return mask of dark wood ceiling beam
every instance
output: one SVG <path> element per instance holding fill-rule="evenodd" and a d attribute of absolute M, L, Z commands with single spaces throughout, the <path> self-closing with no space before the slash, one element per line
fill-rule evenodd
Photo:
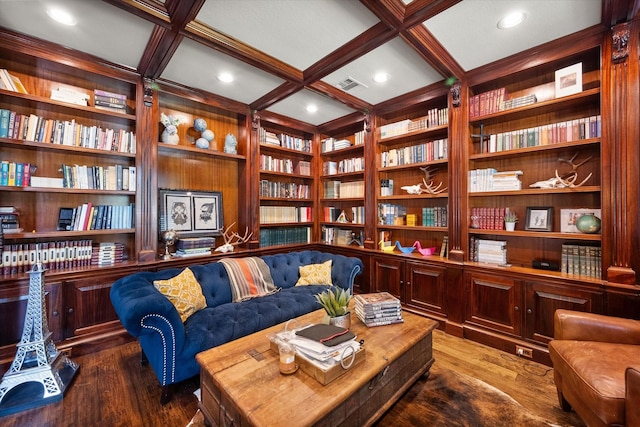
<path fill-rule="evenodd" d="M 462 1 L 463 0 L 428 0 L 420 1 L 416 0 L 407 6 L 405 17 L 403 23 L 403 29 L 406 29 L 422 23 L 449 8 Z"/>
<path fill-rule="evenodd" d="M 602 24 L 609 27 L 612 27 L 619 23 L 630 21 L 634 19 L 637 16 L 640 9 L 640 0 L 602 0 Z"/>
<path fill-rule="evenodd" d="M 384 23 L 378 23 L 361 34 L 357 37 L 334 51 L 306 69 L 303 74 L 305 84 L 309 84 L 319 80 L 334 71 L 341 68 L 347 64 L 362 56 L 397 36 L 396 32 L 389 29 Z"/>
<path fill-rule="evenodd" d="M 406 31 L 401 34 L 404 40 L 412 46 L 421 56 L 427 63 L 442 75 L 446 77 L 454 76 L 460 79 L 464 74 L 464 69 L 458 63 L 432 34 L 423 25 L 419 25 Z"/>
<path fill-rule="evenodd" d="M 258 111 L 263 110 L 285 98 L 303 89 L 303 85 L 298 83 L 292 82 L 286 82 L 281 85 L 250 104 L 250 109 Z"/>
<path fill-rule="evenodd" d="M 302 84 L 303 80 L 303 75 L 302 71 L 235 39 L 220 32 L 215 31 L 210 27 L 198 21 L 195 21 L 187 25 L 185 35 L 216 50 L 283 79 Z"/>
<path fill-rule="evenodd" d="M 405 16 L 405 5 L 399 0 L 360 0 L 360 2 L 372 12 L 383 23 L 390 28 L 398 30 L 401 26 Z"/>
<path fill-rule="evenodd" d="M 169 15 L 164 4 L 151 0 L 101 0 L 104 2 L 112 5 L 131 14 L 139 17 L 158 25 L 169 25 Z"/>
<path fill-rule="evenodd" d="M 171 93 L 180 97 L 186 99 L 201 103 L 242 114 L 247 114 L 249 110 L 248 105 L 204 90 L 196 89 L 160 78 L 160 79 L 155 80 L 154 85 L 156 89 Z"/>
<path fill-rule="evenodd" d="M 373 105 L 351 95 L 344 91 L 322 81 L 317 81 L 307 87 L 321 94 L 329 97 L 356 110 L 363 111 L 372 111 Z"/>

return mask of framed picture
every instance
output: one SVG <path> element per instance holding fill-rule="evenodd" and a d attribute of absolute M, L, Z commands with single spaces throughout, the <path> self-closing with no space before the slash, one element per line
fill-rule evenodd
<path fill-rule="evenodd" d="M 561 209 L 560 224 L 560 231 L 564 233 L 582 233 L 577 229 L 576 224 L 577 220 L 583 215 L 588 214 L 592 214 L 601 219 L 601 209 L 574 208 L 576 209 Z"/>
<path fill-rule="evenodd" d="M 553 224 L 553 207 L 527 207 L 526 216 L 525 230 L 534 231 L 551 231 Z"/>
<path fill-rule="evenodd" d="M 578 63 L 559 70 L 555 71 L 555 97 L 558 98 L 582 92 L 582 63 Z"/>
<path fill-rule="evenodd" d="M 222 192 L 211 192 L 180 190 L 159 189 L 159 231 L 163 232 L 171 229 L 175 230 L 179 237 L 192 236 L 218 236 L 222 234 L 223 224 Z"/>

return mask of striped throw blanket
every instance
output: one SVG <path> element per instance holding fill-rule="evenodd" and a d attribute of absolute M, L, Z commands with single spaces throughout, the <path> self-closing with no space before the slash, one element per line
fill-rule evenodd
<path fill-rule="evenodd" d="M 275 285 L 271 276 L 269 268 L 261 258 L 255 257 L 245 257 L 243 258 L 233 258 L 223 259 L 219 261 L 225 268 L 229 277 L 231 286 L 233 302 L 240 302 L 248 299 L 273 293 L 279 290 Z"/>

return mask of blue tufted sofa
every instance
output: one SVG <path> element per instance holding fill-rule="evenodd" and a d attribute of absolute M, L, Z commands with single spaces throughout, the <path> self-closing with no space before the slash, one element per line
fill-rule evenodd
<path fill-rule="evenodd" d="M 353 283 L 356 276 L 361 273 L 363 266 L 361 259 L 316 251 L 300 251 L 261 257 L 268 266 L 275 284 L 281 288 L 280 292 L 232 304 L 232 295 L 228 275 L 222 263 L 214 262 L 189 267 L 202 287 L 208 307 L 195 313 L 183 324 L 174 305 L 153 286 L 153 281 L 172 278 L 180 273 L 183 269 L 175 268 L 152 272 L 141 272 L 119 279 L 113 284 L 110 295 L 112 303 L 121 322 L 128 332 L 138 339 L 144 354 L 163 387 L 161 402 L 166 403 L 170 398 L 170 385 L 197 375 L 200 370 L 195 358 L 197 353 L 321 308 L 313 296 L 327 288 L 321 285 L 294 286 L 299 278 L 299 266 L 317 264 L 332 260 L 332 281 L 334 285 L 353 291 Z"/>

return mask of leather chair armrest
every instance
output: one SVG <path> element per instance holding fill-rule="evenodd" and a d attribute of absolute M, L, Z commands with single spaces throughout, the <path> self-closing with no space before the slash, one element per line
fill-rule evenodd
<path fill-rule="evenodd" d="M 554 339 L 567 340 L 595 341 L 628 344 L 640 344 L 640 321 L 591 313 L 560 309 L 555 311 L 554 322 Z"/>
<path fill-rule="evenodd" d="M 635 426 L 640 425 L 640 405 L 638 404 L 640 401 L 640 365 L 636 366 L 628 367 L 625 375 L 626 381 L 625 412 L 625 424 L 629 426 Z"/>

